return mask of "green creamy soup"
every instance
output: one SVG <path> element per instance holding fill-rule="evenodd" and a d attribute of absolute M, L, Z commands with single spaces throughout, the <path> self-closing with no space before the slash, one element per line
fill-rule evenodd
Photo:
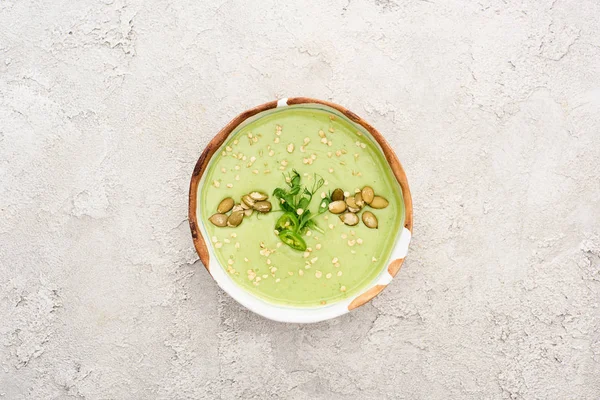
<path fill-rule="evenodd" d="M 341 114 L 305 106 L 290 106 L 259 114 L 257 118 L 235 130 L 212 159 L 201 187 L 199 213 L 207 230 L 210 243 L 220 263 L 233 281 L 247 291 L 271 303 L 306 307 L 327 304 L 356 296 L 379 275 L 389 257 L 404 220 L 404 209 L 400 188 L 378 146 L 368 133 Z M 311 228 L 302 235 L 307 245 L 306 251 L 298 251 L 282 243 L 275 231 L 275 224 L 283 213 L 278 200 L 272 193 L 277 188 L 288 188 L 285 177 L 295 169 L 301 177 L 303 186 L 311 188 L 315 182 L 314 173 L 324 178 L 324 185 L 314 194 L 309 209 L 315 214 L 323 197 L 328 196 L 338 187 L 351 196 L 367 185 L 374 189 L 375 194 L 389 200 L 389 205 L 382 209 L 374 209 L 366 205 L 357 215 L 360 221 L 356 226 L 344 225 L 339 216 L 328 211 L 318 216 L 314 220 L 323 233 Z M 255 212 L 237 227 L 218 227 L 208 221 L 223 199 L 229 197 L 240 203 L 241 196 L 258 190 L 268 195 L 273 209 L 265 214 Z M 360 220 L 364 211 L 371 211 L 378 220 L 378 229 L 370 229 Z"/>

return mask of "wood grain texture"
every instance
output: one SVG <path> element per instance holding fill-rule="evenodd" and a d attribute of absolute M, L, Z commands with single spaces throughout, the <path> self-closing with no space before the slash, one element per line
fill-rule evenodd
<path fill-rule="evenodd" d="M 360 295 L 353 300 L 348 306 L 348 310 L 352 310 L 365 304 L 371 300 L 381 292 L 387 285 L 376 285 Z"/>

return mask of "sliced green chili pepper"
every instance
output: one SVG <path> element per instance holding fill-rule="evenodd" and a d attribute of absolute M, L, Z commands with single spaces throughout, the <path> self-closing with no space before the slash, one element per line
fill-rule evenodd
<path fill-rule="evenodd" d="M 307 247 L 306 243 L 300 235 L 289 230 L 282 230 L 279 235 L 279 239 L 284 243 L 296 250 L 305 251 Z"/>
<path fill-rule="evenodd" d="M 286 212 L 278 219 L 276 223 L 275 228 L 278 232 L 282 232 L 284 230 L 289 230 L 295 232 L 298 226 L 298 220 L 295 214 L 291 212 Z"/>

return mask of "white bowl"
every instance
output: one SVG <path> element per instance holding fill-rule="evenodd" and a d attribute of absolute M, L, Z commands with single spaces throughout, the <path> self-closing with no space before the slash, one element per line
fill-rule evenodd
<path fill-rule="evenodd" d="M 376 129 L 352 112 L 341 106 L 329 102 L 308 98 L 298 97 L 296 98 L 287 98 L 263 104 L 246 111 L 236 117 L 215 136 L 202 153 L 194 169 L 191 179 L 189 197 L 189 222 L 195 247 L 202 262 L 217 284 L 233 298 L 248 309 L 264 317 L 281 322 L 310 323 L 326 320 L 346 313 L 366 303 L 378 294 L 389 284 L 400 269 L 407 254 L 412 232 L 412 202 L 409 186 L 403 169 L 395 154 L 383 137 Z M 275 108 L 291 106 L 301 104 L 314 106 L 344 116 L 368 133 L 369 139 L 376 143 L 387 161 L 401 188 L 405 212 L 404 226 L 400 228 L 395 240 L 395 245 L 388 260 L 384 264 L 379 274 L 360 294 L 354 297 L 317 307 L 305 307 L 287 306 L 270 303 L 250 293 L 236 284 L 220 265 L 210 241 L 205 241 L 204 238 L 209 237 L 204 223 L 196 217 L 201 215 L 197 199 L 205 179 L 205 173 L 213 155 L 220 154 L 219 149 L 235 129 L 252 121 Z"/>

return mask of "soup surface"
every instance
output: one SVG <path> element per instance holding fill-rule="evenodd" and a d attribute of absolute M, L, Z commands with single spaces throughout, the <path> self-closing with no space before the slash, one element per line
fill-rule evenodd
<path fill-rule="evenodd" d="M 198 214 L 208 233 L 207 244 L 212 247 L 220 263 L 234 282 L 250 293 L 272 303 L 305 307 L 330 304 L 345 298 L 357 296 L 385 267 L 404 220 L 404 211 L 400 188 L 378 146 L 368 133 L 342 115 L 328 110 L 303 106 L 291 106 L 260 114 L 258 118 L 234 131 L 213 157 L 199 190 Z M 297 250 L 283 243 L 275 227 L 283 214 L 281 202 L 273 193 L 276 188 L 290 190 L 289 181 L 295 169 L 301 179 L 301 186 L 310 192 L 321 178 L 322 186 L 317 189 L 307 209 L 311 211 L 316 226 L 306 228 L 301 237 L 306 245 L 306 250 Z M 340 216 L 328 211 L 316 216 L 324 198 L 329 201 L 332 192 L 339 187 L 349 198 L 366 186 L 372 187 L 376 195 L 385 198 L 389 203 L 385 208 L 375 209 L 367 205 L 355 214 L 359 219 L 358 225 L 350 226 L 341 221 Z M 254 212 L 235 227 L 219 227 L 208 221 L 224 198 L 231 197 L 237 204 L 245 194 L 258 191 L 267 194 L 272 205 L 271 212 L 264 213 Z M 368 210 L 378 220 L 376 229 L 368 228 L 360 217 Z"/>

